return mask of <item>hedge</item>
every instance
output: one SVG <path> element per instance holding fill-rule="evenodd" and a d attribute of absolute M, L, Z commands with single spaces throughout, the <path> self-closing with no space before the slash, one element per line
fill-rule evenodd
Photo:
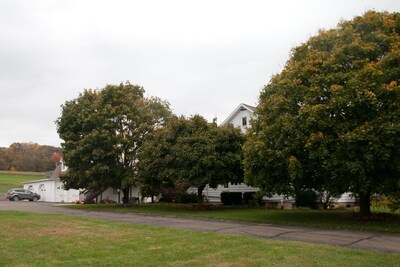
<path fill-rule="evenodd" d="M 221 201 L 223 204 L 224 205 L 241 205 L 243 201 L 242 192 L 222 192 L 221 195 Z"/>

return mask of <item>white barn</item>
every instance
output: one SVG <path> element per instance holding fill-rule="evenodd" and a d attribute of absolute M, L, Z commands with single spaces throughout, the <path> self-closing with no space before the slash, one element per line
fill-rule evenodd
<path fill-rule="evenodd" d="M 80 190 L 76 189 L 65 190 L 64 186 L 59 177 L 61 172 L 66 171 L 66 167 L 64 165 L 62 161 L 56 164 L 56 169 L 52 172 L 51 176 L 45 179 L 35 180 L 22 183 L 24 188 L 36 193 L 40 195 L 41 197 L 39 201 L 50 202 L 64 202 L 69 203 L 74 201 L 79 200 Z"/>
<path fill-rule="evenodd" d="M 63 184 L 59 178 L 50 178 L 25 182 L 24 183 L 24 188 L 36 193 L 40 195 L 41 197 L 39 201 L 48 202 L 61 202 L 70 203 L 76 200 L 79 200 L 80 191 L 75 189 L 64 190 Z"/>
<path fill-rule="evenodd" d="M 84 200 L 84 196 L 87 190 L 83 189 L 73 189 L 65 190 L 63 182 L 59 178 L 61 173 L 67 171 L 67 167 L 64 165 L 62 160 L 57 164 L 55 169 L 49 177 L 45 179 L 36 180 L 25 182 L 23 183 L 23 187 L 33 192 L 37 193 L 42 196 L 39 201 L 48 202 L 67 203 L 71 203 L 80 200 Z M 122 202 L 123 192 L 116 189 L 110 187 L 105 190 L 98 195 L 94 201 L 98 203 L 103 200 L 109 200 L 118 203 Z M 140 190 L 138 187 L 130 187 L 130 196 L 132 200 L 138 201 L 141 199 Z M 145 197 L 144 201 L 147 202 L 150 200 Z"/>

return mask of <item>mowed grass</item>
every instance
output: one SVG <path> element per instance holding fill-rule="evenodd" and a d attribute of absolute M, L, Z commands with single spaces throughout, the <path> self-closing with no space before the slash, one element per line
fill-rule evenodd
<path fill-rule="evenodd" d="M 3 193 L 5 194 L 9 189 L 16 188 L 22 188 L 23 186 L 23 182 L 34 180 L 43 179 L 45 178 L 45 173 L 39 172 L 20 172 L 4 171 L 0 171 L 0 194 Z"/>
<path fill-rule="evenodd" d="M 400 233 L 400 214 L 382 213 L 374 213 L 369 220 L 359 217 L 357 211 L 345 210 L 269 210 L 261 208 L 236 207 L 218 206 L 209 206 L 207 210 L 198 209 L 194 206 L 186 204 L 156 203 L 151 203 L 147 204 L 140 204 L 125 206 L 121 205 L 105 204 L 72 205 L 67 207 L 73 208 L 100 211 L 134 213 L 140 213 L 158 215 L 164 215 L 225 220 L 244 221 L 251 222 L 312 227 L 335 229 L 343 229 L 373 231 Z"/>
<path fill-rule="evenodd" d="M 296 242 L 290 242 L 213 233 L 195 232 L 157 227 L 56 215 L 8 211 L 0 211 L 0 220 L 2 225 L 0 229 L 0 266 L 364 266 L 399 266 L 400 260 L 400 254 L 383 253 Z"/>

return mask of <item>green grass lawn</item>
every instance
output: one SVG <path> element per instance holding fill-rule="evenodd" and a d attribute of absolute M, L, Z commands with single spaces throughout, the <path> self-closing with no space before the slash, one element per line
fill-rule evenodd
<path fill-rule="evenodd" d="M 193 232 L 189 231 L 98 220 L 47 214 L 37 214 L 22 212 L 0 211 L 0 220 L 2 225 L 0 229 L 0 266 L 179 266 L 364 266 L 398 266 L 400 262 L 400 254 L 383 253 L 296 242 L 289 242 L 251 237 L 236 236 L 213 233 Z"/>
<path fill-rule="evenodd" d="M 141 204 L 126 206 L 107 204 L 71 205 L 70 208 L 85 209 L 101 211 L 136 213 L 142 213 L 158 215 L 166 215 L 203 218 L 229 220 L 276 224 L 303 226 L 311 227 L 337 229 L 344 229 L 387 232 L 400 233 L 400 214 L 380 213 L 374 213 L 369 221 L 359 217 L 357 212 L 346 210 L 269 210 L 260 208 L 213 206 L 206 210 L 198 210 L 191 205 L 183 204 L 153 203 Z"/>
<path fill-rule="evenodd" d="M 8 190 L 14 188 L 22 188 L 23 186 L 22 182 L 24 182 L 32 180 L 44 179 L 45 177 L 45 173 L 39 172 L 18 172 L 4 171 L 0 171 L 0 197 L 3 197 Z"/>

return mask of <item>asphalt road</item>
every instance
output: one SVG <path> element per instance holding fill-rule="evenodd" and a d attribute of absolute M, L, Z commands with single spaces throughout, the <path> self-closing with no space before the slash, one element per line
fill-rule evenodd
<path fill-rule="evenodd" d="M 400 235 L 398 234 L 343 230 L 331 230 L 312 228 L 253 223 L 226 221 L 221 221 L 205 219 L 179 218 L 181 217 L 147 215 L 103 212 L 68 209 L 52 203 L 19 201 L 19 202 L 6 201 L 0 201 L 0 211 L 8 210 L 58 214 L 123 222 L 136 224 L 140 224 L 158 226 L 196 231 L 203 231 L 256 237 L 292 241 L 315 243 L 336 246 L 385 252 L 396 253 L 400 253 Z"/>

